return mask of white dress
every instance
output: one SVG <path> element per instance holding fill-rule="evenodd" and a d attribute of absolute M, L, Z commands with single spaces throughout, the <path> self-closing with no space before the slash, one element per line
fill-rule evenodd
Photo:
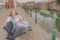
<path fill-rule="evenodd" d="M 18 15 L 18 18 L 16 20 L 14 20 L 14 17 L 8 17 L 7 20 L 6 20 L 7 22 L 12 21 L 14 25 L 14 28 L 17 29 L 16 25 L 17 25 L 18 27 L 25 27 L 27 29 L 30 26 L 27 21 L 22 21 L 22 23 L 20 21 L 22 19 L 22 16 Z M 17 24 L 15 25 L 15 24 Z"/>

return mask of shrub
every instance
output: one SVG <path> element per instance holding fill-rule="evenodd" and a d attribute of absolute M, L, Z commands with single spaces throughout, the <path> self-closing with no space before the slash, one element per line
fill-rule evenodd
<path fill-rule="evenodd" d="M 60 4 L 60 0 L 56 0 L 57 4 Z"/>
<path fill-rule="evenodd" d="M 51 13 L 47 10 L 40 10 L 40 12 L 39 10 L 40 14 L 46 17 L 48 17 L 50 14 Z"/>

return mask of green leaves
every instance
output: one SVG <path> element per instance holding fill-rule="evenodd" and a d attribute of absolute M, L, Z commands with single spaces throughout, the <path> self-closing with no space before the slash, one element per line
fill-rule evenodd
<path fill-rule="evenodd" d="M 39 10 L 40 14 L 46 17 L 49 17 L 50 13 L 48 10 L 40 10 L 40 12 Z"/>
<path fill-rule="evenodd" d="M 60 0 L 56 0 L 57 4 L 60 4 Z"/>

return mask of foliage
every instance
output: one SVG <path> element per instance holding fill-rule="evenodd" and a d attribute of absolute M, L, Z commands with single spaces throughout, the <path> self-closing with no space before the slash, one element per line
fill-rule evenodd
<path fill-rule="evenodd" d="M 50 12 L 47 10 L 40 10 L 40 12 L 39 10 L 40 14 L 46 17 L 50 15 Z"/>
<path fill-rule="evenodd" d="M 57 4 L 60 4 L 60 0 L 56 0 Z"/>

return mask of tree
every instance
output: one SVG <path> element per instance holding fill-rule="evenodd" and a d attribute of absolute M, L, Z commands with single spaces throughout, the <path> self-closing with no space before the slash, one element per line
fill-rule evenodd
<path fill-rule="evenodd" d="M 60 0 L 56 0 L 57 4 L 60 4 Z"/>

